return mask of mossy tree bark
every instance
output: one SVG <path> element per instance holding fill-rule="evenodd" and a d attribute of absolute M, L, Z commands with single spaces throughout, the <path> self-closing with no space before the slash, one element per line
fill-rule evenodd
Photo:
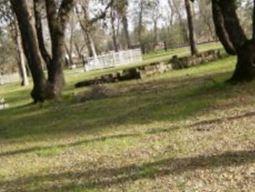
<path fill-rule="evenodd" d="M 26 0 L 10 0 L 14 12 L 17 18 L 19 29 L 21 33 L 22 42 L 24 51 L 25 54 L 28 62 L 29 68 L 31 72 L 34 86 L 31 95 L 35 103 L 39 102 L 43 102 L 45 98 L 45 86 L 46 82 L 44 74 L 40 57 L 40 53 L 39 46 L 37 40 L 36 32 L 34 27 L 32 18 L 33 18 Z"/>
<path fill-rule="evenodd" d="M 235 50 L 237 57 L 237 62 L 235 70 L 233 75 L 229 81 L 230 82 L 234 83 L 248 81 L 255 79 L 255 41 L 254 37 L 249 40 L 246 36 L 241 26 L 236 12 L 237 6 L 235 0 L 217 0 L 213 1 L 220 9 L 219 10 L 223 17 L 224 25 L 221 25 L 221 30 L 226 30 L 228 36 Z M 223 44 L 225 42 L 220 38 L 219 38 Z M 255 22 L 254 15 L 253 22 Z M 225 46 L 223 47 L 227 50 Z M 255 29 L 254 30 L 255 33 Z"/>

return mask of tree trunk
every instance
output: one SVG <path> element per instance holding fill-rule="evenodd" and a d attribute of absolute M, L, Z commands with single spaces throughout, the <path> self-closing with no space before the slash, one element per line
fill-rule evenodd
<path fill-rule="evenodd" d="M 74 0 L 63 0 L 58 10 L 55 0 L 46 0 L 46 5 L 47 17 L 49 28 L 51 38 L 52 48 L 52 58 L 50 66 L 48 70 L 48 74 L 49 74 L 48 78 L 47 95 L 47 99 L 54 99 L 59 97 L 65 83 L 64 78 L 63 70 L 63 66 L 65 62 L 65 33 L 66 25 L 69 20 L 69 15 L 72 10 Z"/>
<path fill-rule="evenodd" d="M 91 40 L 89 32 L 87 27 L 85 27 L 85 26 L 82 22 L 78 14 L 77 14 L 79 21 L 79 23 L 81 27 L 83 34 L 84 39 L 86 43 L 87 50 L 90 57 L 97 57 L 97 54 L 94 48 L 94 51 L 93 48 L 90 40 Z"/>
<path fill-rule="evenodd" d="M 72 53 L 73 53 L 72 48 L 68 48 L 67 44 L 65 42 L 65 51 L 68 56 L 67 67 L 70 67 L 74 65 Z M 67 59 L 66 56 L 65 59 Z"/>
<path fill-rule="evenodd" d="M 225 27 L 228 33 L 229 38 L 231 41 L 237 52 L 239 48 L 240 49 L 243 44 L 247 41 L 247 37 L 246 37 L 244 32 L 240 24 L 236 11 L 237 7 L 236 6 L 236 1 L 234 0 L 220 0 L 219 3 L 220 9 L 221 7 L 221 12 L 224 18 Z"/>
<path fill-rule="evenodd" d="M 92 52 L 92 56 L 95 58 L 99 57 L 98 56 L 96 49 L 96 48 L 93 38 L 92 39 L 91 35 L 89 31 L 87 32 L 87 36 L 89 43 L 89 45 L 88 45 L 90 48 Z"/>
<path fill-rule="evenodd" d="M 87 7 L 84 7 L 83 9 L 84 15 L 84 19 L 82 20 L 79 14 L 78 8 L 76 6 L 76 14 L 81 28 L 83 33 L 84 39 L 86 43 L 87 49 L 90 57 L 98 58 L 97 57 L 97 53 L 93 38 L 91 37 L 90 30 L 92 24 L 89 20 L 89 16 L 88 14 Z"/>
<path fill-rule="evenodd" d="M 130 36 L 128 26 L 128 20 L 126 14 L 124 14 L 122 18 L 122 23 L 125 37 L 128 50 L 129 48 L 130 50 L 132 46 L 131 43 Z"/>
<path fill-rule="evenodd" d="M 95 53 L 92 48 L 89 36 L 86 32 L 83 32 L 85 41 L 86 43 L 86 45 L 89 57 L 95 57 L 94 53 Z"/>
<path fill-rule="evenodd" d="M 74 43 L 74 45 L 75 49 L 78 54 L 80 62 L 81 60 L 84 67 L 85 63 L 84 55 L 82 53 L 83 48 L 84 46 L 81 47 L 81 49 L 77 43 Z"/>
<path fill-rule="evenodd" d="M 232 77 L 229 81 L 234 83 L 239 82 L 250 81 L 255 79 L 255 44 L 253 40 L 249 41 L 248 41 L 243 45 L 242 45 L 237 53 L 237 59 L 238 59 L 235 71 Z"/>
<path fill-rule="evenodd" d="M 112 32 L 112 36 L 114 51 L 117 52 L 119 51 L 117 36 L 115 25 L 115 17 L 114 12 L 115 11 L 111 10 L 111 17 L 110 15 L 111 19 L 110 17 L 111 21 Z"/>
<path fill-rule="evenodd" d="M 252 28 L 253 31 L 252 38 L 254 41 L 255 37 L 255 0 L 253 0 L 253 8 L 252 21 L 252 26 L 253 30 Z"/>
<path fill-rule="evenodd" d="M 41 62 L 40 56 L 40 52 L 37 40 L 35 29 L 33 23 L 32 17 L 26 0 L 11 0 L 11 4 L 17 18 L 19 27 L 21 34 L 23 47 L 28 63 L 31 72 L 34 85 L 31 95 L 35 103 L 44 101 L 45 97 L 44 90 L 45 92 L 45 79 Z"/>
<path fill-rule="evenodd" d="M 218 4 L 217 0 L 212 0 L 212 5 L 213 17 L 216 33 L 220 41 L 228 54 L 233 55 L 237 54 L 236 53 L 235 49 L 232 43 L 229 38 L 228 34 L 226 30 L 223 16 L 220 8 Z"/>
<path fill-rule="evenodd" d="M 83 30 L 84 38 L 86 42 L 87 49 L 89 53 L 89 56 L 92 57 L 97 58 L 98 56 L 96 49 L 96 48 L 93 38 L 92 38 L 89 30 L 85 28 Z"/>
<path fill-rule="evenodd" d="M 22 41 L 17 27 L 15 27 L 15 32 L 16 44 L 17 48 L 16 46 L 17 54 L 17 60 L 19 68 L 19 71 L 21 79 L 21 86 L 27 86 L 29 85 L 28 74 L 27 76 L 26 62 L 25 57 L 22 46 Z"/>
<path fill-rule="evenodd" d="M 74 65 L 73 56 L 73 50 L 74 38 L 73 40 L 74 36 L 74 32 L 75 26 L 73 15 L 72 18 L 70 22 L 70 35 L 69 44 L 69 48 L 66 42 L 65 45 L 66 53 L 68 54 L 69 58 L 69 66 L 73 66 Z"/>
<path fill-rule="evenodd" d="M 174 18 L 175 14 L 174 6 L 172 2 L 172 0 L 168 0 L 168 4 L 170 9 L 169 21 L 169 25 L 172 26 L 173 26 L 174 22 Z"/>
<path fill-rule="evenodd" d="M 153 29 L 154 27 L 154 48 L 158 43 L 158 22 L 156 17 L 153 22 L 154 24 Z"/>
<path fill-rule="evenodd" d="M 176 13 L 179 21 L 180 30 L 181 30 L 183 37 L 183 39 L 185 43 L 188 42 L 189 38 L 188 36 L 187 29 L 184 19 L 182 17 L 181 7 L 177 5 L 177 4 L 176 0 L 172 0 L 172 7 Z"/>
<path fill-rule="evenodd" d="M 144 8 L 144 1 L 140 1 L 139 6 L 140 11 L 139 9 L 139 14 L 138 29 L 138 40 L 142 50 L 142 53 L 145 53 L 145 48 L 142 41 L 143 24 L 143 20 Z"/>
<path fill-rule="evenodd" d="M 43 7 L 43 1 L 39 0 L 34 0 L 34 10 L 35 20 L 35 24 L 37 35 L 39 46 L 42 58 L 44 61 L 48 69 L 51 62 L 51 57 L 46 48 L 45 45 L 43 31 L 42 21 L 41 14 Z"/>
<path fill-rule="evenodd" d="M 52 41 L 52 60 L 50 66 L 48 70 L 49 77 L 48 78 L 47 97 L 49 99 L 54 99 L 59 97 L 65 83 L 63 71 L 63 67 L 65 62 L 65 40 L 63 35 L 57 34 L 59 35 L 54 36 L 53 40 Z"/>
<path fill-rule="evenodd" d="M 190 44 L 191 54 L 194 55 L 198 53 L 198 51 L 196 47 L 195 37 L 194 30 L 193 18 L 190 4 L 190 0 L 185 0 L 185 4 L 187 15 L 188 24 L 189 34 L 189 38 Z"/>
<path fill-rule="evenodd" d="M 254 56 L 255 48 L 255 44 L 254 40 L 247 40 L 247 38 L 240 24 L 236 11 L 236 1 L 234 0 L 220 0 L 219 3 L 220 8 L 223 15 L 225 25 L 229 38 L 231 41 L 236 51 L 238 60 L 235 71 L 232 77 L 229 81 L 232 82 L 240 82 L 253 80 L 255 77 L 255 54 Z"/>

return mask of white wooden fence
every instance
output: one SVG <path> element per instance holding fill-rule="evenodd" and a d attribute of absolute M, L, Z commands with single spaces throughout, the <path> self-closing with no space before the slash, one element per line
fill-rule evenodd
<path fill-rule="evenodd" d="M 138 63 L 142 61 L 142 53 L 140 49 L 131 49 L 133 50 L 128 50 L 124 51 L 114 52 L 107 54 L 102 55 L 95 57 L 91 57 L 87 59 L 87 63 L 85 66 L 85 71 L 89 71 L 98 69 L 102 69 L 114 67 L 124 65 Z"/>
<path fill-rule="evenodd" d="M 4 84 L 16 82 L 20 81 L 20 77 L 18 73 L 16 73 L 12 74 L 0 75 L 0 85 L 4 85 Z"/>

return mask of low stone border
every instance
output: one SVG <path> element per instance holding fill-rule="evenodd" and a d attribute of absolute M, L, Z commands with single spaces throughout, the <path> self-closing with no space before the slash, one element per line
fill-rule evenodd
<path fill-rule="evenodd" d="M 79 82 L 76 84 L 75 85 L 76 88 L 83 87 L 87 86 L 100 84 L 107 83 L 111 83 L 121 81 L 131 80 L 136 79 L 141 79 L 140 73 L 138 69 L 136 68 L 131 68 L 129 69 L 117 72 L 114 72 L 109 74 L 103 75 L 100 77 L 94 79 L 88 80 L 83 81 Z"/>
<path fill-rule="evenodd" d="M 220 50 L 211 50 L 199 53 L 197 55 L 191 56 L 187 56 L 178 58 L 177 56 L 173 56 L 173 57 L 170 61 L 170 62 L 172 65 L 173 69 L 180 69 L 187 68 L 201 64 L 217 60 L 226 56 L 226 53 L 222 50 L 218 49 Z"/>
<path fill-rule="evenodd" d="M 159 74 L 161 74 L 171 70 L 176 70 L 180 69 L 187 68 L 205 63 L 209 62 L 214 61 L 227 56 L 225 52 L 223 50 L 219 49 L 217 50 L 211 50 L 199 53 L 199 54 L 192 56 L 188 56 L 182 57 L 174 56 L 169 60 L 151 63 L 151 64 L 143 66 L 134 67 L 120 71 L 111 73 L 109 74 L 103 75 L 97 78 L 80 82 L 76 84 L 75 85 L 76 88 L 93 85 L 97 84 L 110 83 L 129 80 L 141 79 Z"/>

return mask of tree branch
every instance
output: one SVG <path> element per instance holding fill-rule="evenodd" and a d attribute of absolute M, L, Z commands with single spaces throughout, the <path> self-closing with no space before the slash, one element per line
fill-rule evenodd
<path fill-rule="evenodd" d="M 41 16 L 42 6 L 42 1 L 38 0 L 34 0 L 34 7 L 35 23 L 37 34 L 38 41 L 41 54 L 47 66 L 48 67 L 50 63 L 51 59 L 51 57 L 46 48 L 45 45 L 43 33 L 42 20 Z"/>
<path fill-rule="evenodd" d="M 59 12 L 58 15 L 59 19 L 63 21 L 60 22 L 65 25 L 66 24 L 68 20 L 69 14 L 71 11 L 73 9 L 75 0 L 63 0 L 60 6 Z"/>
<path fill-rule="evenodd" d="M 236 1 L 234 0 L 219 0 L 219 5 L 224 18 L 225 26 L 228 33 L 230 39 L 236 50 L 240 49 L 240 48 L 247 40 L 247 38 L 240 24 L 236 11 Z"/>
<path fill-rule="evenodd" d="M 252 38 L 254 42 L 255 40 L 255 0 L 253 0 L 253 37 Z"/>
<path fill-rule="evenodd" d="M 106 16 L 106 14 L 109 8 L 113 6 L 114 0 L 111 0 L 107 5 L 102 13 L 89 20 L 90 24 L 92 24 L 98 21 L 99 20 L 104 19 Z"/>
<path fill-rule="evenodd" d="M 217 0 L 212 0 L 212 5 L 213 19 L 216 33 L 219 39 L 227 53 L 231 55 L 235 55 L 236 53 L 235 49 L 232 43 L 229 38 L 229 36 L 227 32 L 225 27 L 224 18 L 223 16 Z"/>

